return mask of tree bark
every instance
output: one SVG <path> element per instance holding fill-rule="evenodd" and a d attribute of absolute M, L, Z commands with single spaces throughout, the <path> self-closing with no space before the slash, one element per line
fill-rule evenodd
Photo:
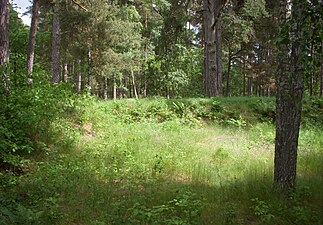
<path fill-rule="evenodd" d="M 67 83 L 68 79 L 68 67 L 67 63 L 64 63 L 64 68 L 63 72 L 64 70 L 63 77 L 63 82 Z"/>
<path fill-rule="evenodd" d="M 32 17 L 30 30 L 28 46 L 27 55 L 27 71 L 28 75 L 32 74 L 33 70 L 34 57 L 34 53 L 36 40 L 36 36 L 39 18 L 39 0 L 34 0 L 33 2 L 32 13 Z M 31 77 L 29 77 L 27 78 L 31 79 Z"/>
<path fill-rule="evenodd" d="M 135 82 L 135 78 L 133 70 L 131 69 L 132 84 L 134 92 L 135 98 L 138 99 L 138 95 L 136 86 Z"/>
<path fill-rule="evenodd" d="M 92 52 L 90 46 L 88 49 L 88 75 L 87 80 L 88 90 L 89 94 L 93 94 L 92 89 Z"/>
<path fill-rule="evenodd" d="M 76 84 L 76 88 L 79 93 L 82 89 L 82 77 L 81 62 L 80 58 L 77 62 L 77 71 Z"/>
<path fill-rule="evenodd" d="M 52 49 L 52 77 L 51 81 L 54 83 L 59 83 L 60 81 L 60 42 L 61 36 L 60 31 L 61 33 L 60 24 L 60 18 L 59 18 L 57 6 L 54 6 L 53 24 Z"/>
<path fill-rule="evenodd" d="M 302 9 L 303 7 L 299 0 L 294 0 L 292 8 L 292 17 L 294 25 L 292 30 L 288 32 L 293 38 L 291 46 L 283 42 L 279 44 L 280 53 L 278 62 L 277 81 L 276 110 L 276 135 L 275 148 L 274 171 L 274 183 L 281 189 L 287 190 L 295 186 L 296 178 L 297 151 L 298 143 L 299 130 L 301 119 L 301 110 L 302 106 L 301 102 L 303 94 L 303 76 L 301 68 L 301 62 L 300 58 L 301 52 L 301 48 L 299 42 L 301 35 Z M 286 19 L 287 0 L 280 0 L 280 16 L 279 20 L 281 29 L 285 29 Z"/>
<path fill-rule="evenodd" d="M 222 72 L 221 49 L 221 33 L 220 10 L 220 0 L 211 1 L 207 0 L 203 0 L 204 8 L 204 38 L 205 42 L 204 49 L 204 86 L 205 96 L 209 97 L 222 95 Z"/>
<path fill-rule="evenodd" d="M 253 77 L 248 76 L 248 96 L 249 96 L 253 95 Z"/>
<path fill-rule="evenodd" d="M 322 57 L 323 53 L 323 41 L 321 44 L 321 58 L 320 56 L 321 60 L 320 58 L 321 63 L 320 68 L 320 95 L 322 98 L 323 94 L 323 55 Z"/>
<path fill-rule="evenodd" d="M 108 78 L 106 77 L 104 77 L 104 88 L 103 99 L 106 100 L 108 99 Z"/>
<path fill-rule="evenodd" d="M 113 82 L 113 98 L 115 102 L 117 99 L 117 89 L 116 78 L 114 75 Z"/>
<path fill-rule="evenodd" d="M 9 92 L 9 74 L 8 70 L 9 56 L 9 1 L 7 0 L 0 0 L 0 68 L 3 73 L 2 75 L 4 92 L 7 93 Z"/>
<path fill-rule="evenodd" d="M 227 74 L 226 87 L 226 96 L 229 97 L 230 95 L 230 85 L 231 73 L 230 75 L 231 71 L 231 57 L 229 57 L 228 66 Z"/>

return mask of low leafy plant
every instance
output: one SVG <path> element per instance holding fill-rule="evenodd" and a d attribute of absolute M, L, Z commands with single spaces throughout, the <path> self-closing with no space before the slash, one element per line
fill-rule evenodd
<path fill-rule="evenodd" d="M 265 223 L 270 223 L 274 217 L 274 215 L 270 213 L 270 208 L 266 202 L 262 200 L 257 199 L 259 198 L 255 198 L 250 200 L 254 203 L 253 204 L 252 209 L 255 215 L 260 218 L 261 221 Z"/>
<path fill-rule="evenodd" d="M 195 194 L 189 191 L 178 191 L 175 198 L 169 201 L 165 204 L 154 206 L 149 208 L 144 205 L 137 203 L 131 208 L 128 210 L 130 214 L 128 221 L 131 224 L 140 224 L 144 223 L 155 224 L 181 224 L 186 225 L 199 223 L 199 217 L 201 212 L 202 206 L 202 201 L 196 198 Z"/>

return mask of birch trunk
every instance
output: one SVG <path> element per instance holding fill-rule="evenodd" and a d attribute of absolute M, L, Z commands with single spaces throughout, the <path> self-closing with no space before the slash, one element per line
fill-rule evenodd
<path fill-rule="evenodd" d="M 30 30 L 28 46 L 27 55 L 27 72 L 29 76 L 33 71 L 34 55 L 34 53 L 36 40 L 36 36 L 39 18 L 39 0 L 34 0 L 33 2 L 32 13 L 32 17 Z M 31 77 L 28 78 L 31 79 Z"/>

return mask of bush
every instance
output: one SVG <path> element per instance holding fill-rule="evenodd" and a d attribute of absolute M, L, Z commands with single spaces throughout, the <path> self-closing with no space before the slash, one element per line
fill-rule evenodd
<path fill-rule="evenodd" d="M 64 83 L 58 84 L 52 84 L 47 81 L 36 80 L 32 85 L 24 84 L 15 85 L 12 82 L 10 93 L 6 95 L 3 93 L 0 94 L 0 123 L 0 164 L 17 164 L 17 160 L 12 161 L 10 155 L 19 156 L 30 153 L 35 150 L 46 149 L 45 147 L 57 142 L 58 136 L 65 136 L 64 134 L 71 131 L 64 126 L 62 121 L 73 113 L 75 105 L 76 99 L 73 95 L 71 86 Z M 66 135 L 71 137 L 74 135 Z"/>

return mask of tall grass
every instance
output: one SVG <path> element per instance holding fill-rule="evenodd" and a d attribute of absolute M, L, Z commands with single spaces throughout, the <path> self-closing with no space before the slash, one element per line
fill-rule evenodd
<path fill-rule="evenodd" d="M 300 135 L 300 143 L 298 169 L 298 184 L 296 192 L 287 200 L 272 188 L 274 145 L 274 125 L 259 112 L 271 112 L 271 106 L 261 106 L 262 110 L 245 108 L 245 105 L 264 104 L 251 102 L 245 99 L 229 100 L 225 105 L 223 99 L 206 100 L 202 99 L 180 100 L 158 100 L 150 100 L 88 103 L 79 121 L 79 125 L 82 136 L 78 144 L 71 150 L 66 151 L 62 149 L 59 154 L 51 155 L 49 159 L 38 161 L 34 172 L 13 181 L 5 196 L 12 196 L 22 206 L 22 212 L 29 211 L 30 224 L 321 224 L 323 220 L 322 211 L 323 194 L 322 147 L 322 130 L 314 126 L 303 128 Z M 16 211 L 12 215 L 13 221 L 21 215 Z"/>

